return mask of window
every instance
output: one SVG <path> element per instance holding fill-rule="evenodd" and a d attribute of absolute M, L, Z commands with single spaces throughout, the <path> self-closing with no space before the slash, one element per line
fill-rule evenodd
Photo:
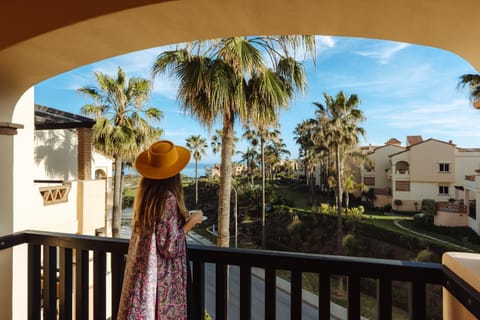
<path fill-rule="evenodd" d="M 364 184 L 368 186 L 374 186 L 375 184 L 375 177 L 364 177 Z"/>
<path fill-rule="evenodd" d="M 449 188 L 448 186 L 444 186 L 440 185 L 439 188 L 439 195 L 448 195 L 449 193 Z"/>
<path fill-rule="evenodd" d="M 450 163 L 439 163 L 439 172 L 450 172 Z"/>

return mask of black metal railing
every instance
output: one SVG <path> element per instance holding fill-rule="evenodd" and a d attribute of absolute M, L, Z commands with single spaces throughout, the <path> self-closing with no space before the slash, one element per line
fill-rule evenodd
<path fill-rule="evenodd" d="M 447 268 L 439 264 L 402 261 L 279 252 L 274 251 L 235 249 L 189 245 L 188 254 L 192 263 L 194 300 L 188 304 L 199 308 L 195 311 L 196 319 L 203 319 L 205 304 L 206 265 L 213 264 L 215 268 L 215 305 L 214 309 L 215 319 L 227 319 L 228 309 L 228 291 L 229 265 L 239 269 L 239 319 L 252 319 L 252 268 L 264 268 L 264 313 L 266 319 L 276 319 L 276 270 L 290 271 L 290 319 L 302 319 L 302 273 L 318 274 L 318 319 L 330 319 L 331 294 L 330 287 L 332 276 L 338 275 L 347 277 L 348 319 L 360 319 L 360 284 L 362 278 L 374 278 L 377 283 L 377 319 L 392 319 L 392 283 L 398 281 L 409 282 L 409 310 L 411 319 L 426 319 L 426 298 L 427 284 L 443 286 L 470 310 L 476 317 L 480 317 L 480 293 Z M 124 257 L 128 248 L 128 240 L 35 231 L 27 231 L 0 237 L 0 250 L 28 243 L 28 319 L 57 319 L 57 314 L 60 319 L 88 319 L 90 281 L 93 276 L 93 309 L 94 319 L 107 319 L 107 304 L 111 305 L 111 318 L 115 319 L 123 279 Z M 107 288 L 107 273 L 111 278 L 111 287 Z M 93 263 L 93 274 L 88 271 Z"/>

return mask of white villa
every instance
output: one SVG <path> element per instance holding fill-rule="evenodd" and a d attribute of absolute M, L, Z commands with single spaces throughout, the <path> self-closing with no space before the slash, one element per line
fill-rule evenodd
<path fill-rule="evenodd" d="M 40 222 L 42 230 L 94 235 L 108 231 L 107 224 L 112 202 L 111 183 L 113 159 L 94 150 L 91 143 L 91 131 L 95 121 L 88 118 L 45 106 L 35 105 L 35 121 L 33 162 L 34 186 L 37 190 L 37 197 L 33 197 L 33 210 L 43 217 Z"/>
<path fill-rule="evenodd" d="M 455 215 L 451 214 L 445 215 L 441 212 L 435 216 L 435 224 L 449 226 L 469 226 L 478 233 L 480 220 L 476 218 L 477 207 L 480 203 L 480 193 L 475 182 L 476 172 L 480 167 L 480 149 L 467 149 L 458 147 L 450 141 L 446 142 L 435 139 L 423 140 L 421 136 L 408 136 L 406 146 L 402 147 L 397 139 L 389 139 L 384 146 L 374 147 L 367 154 L 372 161 L 372 166 L 363 168 L 361 175 L 364 184 L 374 189 L 376 197 L 375 206 L 382 206 L 388 204 L 400 211 L 419 211 L 423 199 L 434 199 L 438 204 L 438 211 L 446 207 L 449 202 L 456 205 Z"/>

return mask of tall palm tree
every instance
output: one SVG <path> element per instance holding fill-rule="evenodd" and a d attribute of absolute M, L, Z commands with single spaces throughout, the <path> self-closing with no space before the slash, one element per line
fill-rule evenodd
<path fill-rule="evenodd" d="M 112 216 L 112 237 L 119 237 L 121 221 L 122 186 L 123 174 L 122 167 L 127 162 L 132 162 L 135 155 L 160 137 L 161 131 L 151 125 L 149 121 L 159 121 L 163 115 L 159 109 L 145 105 L 150 97 L 152 85 L 150 81 L 139 77 L 133 77 L 128 79 L 124 71 L 119 66 L 116 78 L 100 72 L 94 72 L 96 85 L 79 88 L 78 91 L 93 99 L 93 103 L 84 105 L 81 109 L 82 113 L 94 115 L 96 122 L 94 126 L 94 145 L 96 149 L 114 158 L 114 184 Z"/>
<path fill-rule="evenodd" d="M 157 58 L 153 67 L 153 75 L 171 71 L 179 80 L 178 96 L 184 110 L 189 112 L 210 129 L 216 119 L 222 118 L 222 142 L 219 190 L 218 221 L 218 229 L 217 246 L 229 246 L 229 231 L 230 201 L 232 177 L 232 162 L 235 118 L 245 123 L 256 114 L 256 104 L 246 103 L 251 101 L 249 97 L 248 84 L 250 80 L 258 81 L 260 87 L 266 90 L 275 90 L 271 102 L 275 107 L 280 101 L 283 105 L 288 100 L 277 95 L 282 94 L 287 96 L 287 89 L 295 88 L 298 79 L 292 72 L 299 64 L 287 63 L 280 65 L 280 58 L 284 58 L 289 48 L 295 48 L 302 44 L 313 53 L 314 47 L 314 37 L 306 36 L 282 36 L 278 37 L 232 37 L 209 41 L 210 46 L 205 48 L 204 43 L 193 43 L 180 50 L 163 52 Z M 275 76 L 271 69 L 267 68 L 263 58 L 265 51 L 270 58 L 275 70 L 281 68 L 283 79 Z M 291 86 L 284 85 L 290 80 Z"/>
<path fill-rule="evenodd" d="M 480 108 L 480 74 L 466 74 L 459 77 L 458 87 L 463 89 L 468 86 L 469 91 L 469 95 L 470 99 L 473 103 L 474 107 L 478 109 Z"/>
<path fill-rule="evenodd" d="M 324 93 L 325 105 L 317 102 L 313 103 L 317 108 L 315 113 L 319 123 L 322 128 L 324 136 L 329 148 L 334 152 L 335 158 L 336 178 L 335 178 L 337 210 L 337 249 L 340 253 L 342 246 L 342 204 L 343 186 L 342 184 L 344 151 L 348 148 L 359 143 L 359 135 L 365 135 L 364 129 L 358 126 L 365 118 L 362 111 L 358 107 L 360 100 L 357 95 L 354 94 L 347 97 L 341 90 L 334 98 Z"/>
<path fill-rule="evenodd" d="M 195 204 L 198 205 L 198 163 L 202 157 L 206 155 L 206 151 L 208 147 L 207 140 L 199 135 L 190 135 L 186 140 L 186 145 L 192 152 L 193 157 L 195 160 L 195 192 L 196 190 L 195 197 Z"/>

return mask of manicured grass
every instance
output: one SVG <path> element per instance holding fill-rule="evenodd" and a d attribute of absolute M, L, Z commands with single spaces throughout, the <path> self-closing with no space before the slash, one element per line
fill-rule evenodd
<path fill-rule="evenodd" d="M 291 184 L 293 185 L 281 185 L 278 187 L 278 191 L 282 196 L 285 199 L 293 204 L 292 207 L 307 210 L 311 210 L 312 206 L 310 202 L 310 192 L 307 186 L 301 185 L 297 185 Z"/>
<path fill-rule="evenodd" d="M 462 236 L 462 232 L 458 232 L 458 238 L 443 233 L 442 234 L 440 230 L 436 232 L 430 229 L 440 229 L 440 228 L 431 227 L 427 229 L 428 228 L 423 228 L 416 225 L 411 221 L 402 221 L 401 224 L 406 227 L 417 232 L 445 241 L 461 246 L 465 247 L 476 252 L 480 252 L 480 245 L 476 243 L 469 242 L 464 239 L 467 235 L 471 236 L 471 230 L 465 230 Z M 453 249 L 459 250 L 454 247 Z"/>

